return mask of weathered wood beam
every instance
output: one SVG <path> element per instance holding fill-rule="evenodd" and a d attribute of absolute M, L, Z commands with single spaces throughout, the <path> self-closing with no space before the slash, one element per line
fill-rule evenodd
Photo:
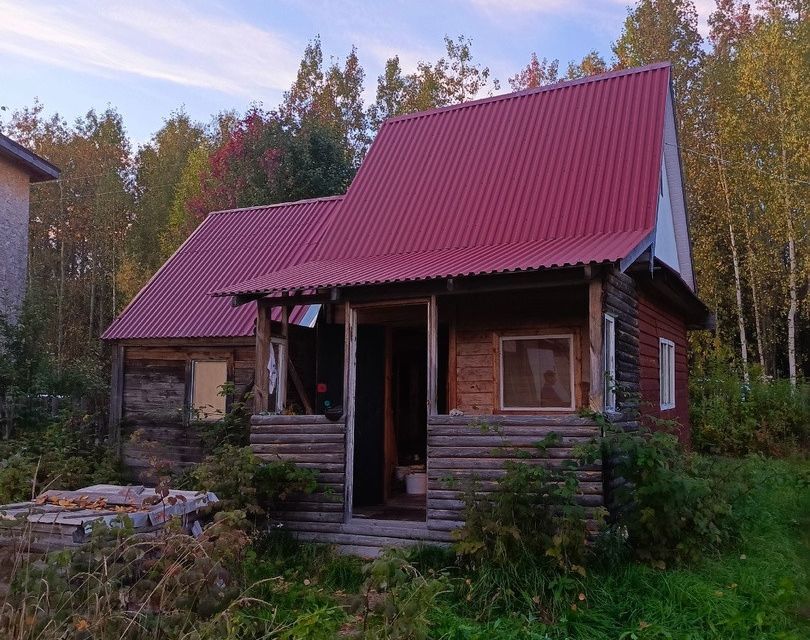
<path fill-rule="evenodd" d="M 437 298 L 433 294 L 429 299 L 427 307 L 427 415 L 429 416 L 437 414 L 437 390 L 438 368 L 438 321 Z"/>
<path fill-rule="evenodd" d="M 301 400 L 305 414 L 308 415 L 313 415 L 313 405 L 310 400 L 309 395 L 306 390 L 299 374 L 292 359 L 288 357 L 289 376 Z"/>
<path fill-rule="evenodd" d="M 258 414 L 269 411 L 269 374 L 267 367 L 271 347 L 271 320 L 272 306 L 264 299 L 260 299 L 257 305 L 256 336 L 255 350 L 256 348 L 254 383 L 254 413 Z"/>
<path fill-rule="evenodd" d="M 277 342 L 278 363 L 277 361 L 278 373 L 278 377 L 275 396 L 275 409 L 276 413 L 283 413 L 286 407 L 287 401 L 287 394 L 289 362 L 289 307 L 284 306 L 281 310 L 281 341 Z"/>
<path fill-rule="evenodd" d="M 113 345 L 111 365 L 111 385 L 108 423 L 109 435 L 114 447 L 119 447 L 121 439 L 121 424 L 123 409 L 124 360 L 125 352 L 124 346 L 119 343 Z"/>
<path fill-rule="evenodd" d="M 357 313 L 350 303 L 346 301 L 344 309 L 345 343 L 344 368 L 344 412 L 346 427 L 345 460 L 344 522 L 351 521 L 353 498 L 354 439 L 355 390 L 356 384 Z"/>
<path fill-rule="evenodd" d="M 603 344 L 603 286 L 602 275 L 597 271 L 588 284 L 589 300 L 589 363 L 590 376 L 589 405 L 592 410 L 601 412 L 604 407 L 603 389 L 604 369 L 602 358 Z"/>

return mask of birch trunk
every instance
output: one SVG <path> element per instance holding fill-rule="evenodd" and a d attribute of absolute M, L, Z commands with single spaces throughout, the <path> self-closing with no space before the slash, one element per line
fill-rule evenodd
<path fill-rule="evenodd" d="M 720 184 L 723 191 L 726 207 L 726 213 L 732 258 L 734 275 L 740 346 L 744 382 L 749 382 L 747 337 L 745 327 L 742 293 L 741 273 L 733 222 L 731 201 L 721 153 L 719 150 L 717 165 L 719 174 Z"/>
<path fill-rule="evenodd" d="M 795 387 L 797 382 L 796 347 L 796 317 L 798 310 L 798 284 L 797 272 L 798 268 L 795 247 L 795 236 L 791 206 L 791 200 L 787 180 L 787 160 L 783 137 L 781 148 L 781 173 L 786 222 L 788 246 L 788 266 L 789 270 L 788 277 L 789 305 L 787 319 L 787 341 L 788 369 L 791 385 Z"/>
<path fill-rule="evenodd" d="M 753 261 L 754 250 L 749 221 L 745 217 L 745 224 L 744 228 L 746 237 L 747 249 L 747 263 L 751 290 L 752 298 L 752 303 L 755 323 L 757 350 L 758 358 L 763 378 L 766 374 L 765 357 L 763 339 L 763 333 L 756 276 Z"/>

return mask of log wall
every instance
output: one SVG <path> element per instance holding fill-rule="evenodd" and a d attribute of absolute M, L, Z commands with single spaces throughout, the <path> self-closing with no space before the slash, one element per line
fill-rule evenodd
<path fill-rule="evenodd" d="M 383 547 L 401 546 L 418 542 L 450 543 L 453 531 L 464 523 L 464 491 L 468 482 L 474 479 L 482 492 L 491 491 L 504 473 L 503 464 L 510 459 L 557 467 L 573 457 L 573 448 L 588 443 L 600 435 L 599 428 L 592 420 L 575 416 L 433 416 L 428 421 L 428 474 L 427 519 L 426 523 L 353 519 L 346 522 L 344 510 L 345 470 L 345 423 L 332 422 L 321 416 L 259 416 L 252 417 L 251 448 L 263 460 L 290 460 L 298 465 L 318 471 L 318 490 L 309 496 L 302 496 L 281 505 L 274 515 L 301 540 L 338 545 L 345 550 L 365 554 L 375 554 Z M 578 499 L 592 516 L 594 509 L 603 505 L 601 463 L 580 467 L 576 472 L 582 492 Z M 534 445 L 553 432 L 561 438 L 558 446 L 540 452 Z"/>
<path fill-rule="evenodd" d="M 617 409 L 621 411 L 635 411 L 638 407 L 640 388 L 638 303 L 635 283 L 631 277 L 614 269 L 605 275 L 603 310 L 615 317 L 616 346 L 616 375 Z"/>
<path fill-rule="evenodd" d="M 572 415 L 556 416 L 516 416 L 496 415 L 472 417 L 439 415 L 430 417 L 428 427 L 428 467 L 427 524 L 430 529 L 450 531 L 459 527 L 463 522 L 465 489 L 474 478 L 477 486 L 483 493 L 491 491 L 505 472 L 504 463 L 508 460 L 526 462 L 556 468 L 574 459 L 573 448 L 592 442 L 602 434 L 593 420 Z M 604 505 L 601 461 L 577 468 L 576 473 L 581 490 L 578 500 L 590 513 L 589 524 L 594 525 L 593 510 Z M 535 445 L 551 434 L 559 436 L 559 445 L 542 450 Z"/>

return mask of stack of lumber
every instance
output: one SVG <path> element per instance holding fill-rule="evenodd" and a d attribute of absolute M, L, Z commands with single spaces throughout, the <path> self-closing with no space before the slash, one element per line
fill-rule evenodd
<path fill-rule="evenodd" d="M 22 540 L 31 551 L 49 551 L 79 546 L 88 541 L 96 523 L 103 523 L 112 528 L 122 527 L 127 518 L 136 533 L 155 532 L 173 518 L 180 518 L 183 527 L 190 531 L 207 507 L 219 501 L 214 493 L 206 492 L 170 490 L 159 493 L 157 489 L 140 486 L 127 486 L 99 484 L 72 491 L 46 491 L 31 501 L 0 506 L 0 544 L 18 543 Z"/>

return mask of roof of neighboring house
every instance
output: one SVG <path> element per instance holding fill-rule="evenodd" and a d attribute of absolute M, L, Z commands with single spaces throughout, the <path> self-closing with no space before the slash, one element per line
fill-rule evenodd
<path fill-rule="evenodd" d="M 324 230 L 325 237 L 307 262 L 281 270 L 268 268 L 263 275 L 214 290 L 217 295 L 254 294 L 525 270 L 626 259 L 654 239 L 661 170 L 665 109 L 670 93 L 670 65 L 659 63 L 389 119 L 382 127 L 341 206 Z"/>
<path fill-rule="evenodd" d="M 54 165 L 3 134 L 0 134 L 0 156 L 19 166 L 23 170 L 30 175 L 30 182 L 39 182 L 53 180 L 58 178 L 61 172 L 59 168 Z"/>
<path fill-rule="evenodd" d="M 155 274 L 105 332 L 102 338 L 108 340 L 132 339 L 237 337 L 253 335 L 256 312 L 255 302 L 233 307 L 229 299 L 209 296 L 211 290 L 254 277 L 269 270 L 277 270 L 308 260 L 316 247 L 322 231 L 339 206 L 342 195 L 275 205 L 215 212 L 211 213 Z M 290 318 L 292 323 L 312 325 L 314 309 L 307 306 L 293 308 Z"/>

